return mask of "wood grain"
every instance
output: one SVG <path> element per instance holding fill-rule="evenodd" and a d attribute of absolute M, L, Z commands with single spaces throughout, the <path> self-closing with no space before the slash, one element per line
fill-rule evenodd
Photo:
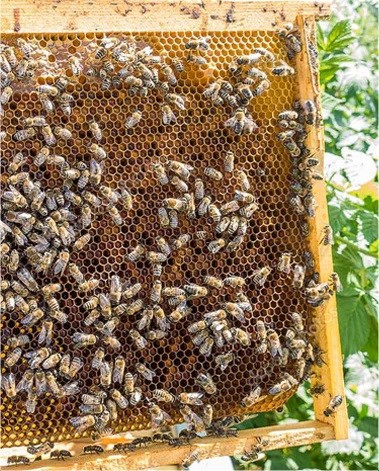
<path fill-rule="evenodd" d="M 266 1 L 262 0 L 236 0 L 232 2 L 220 0 L 192 0 L 178 1 L 156 0 L 151 2 L 131 0 L 26 0 L 1 0 L 1 33 L 43 33 L 82 32 L 131 32 L 154 31 L 229 31 L 258 29 L 265 30 L 273 30 L 278 25 L 286 21 L 294 21 L 297 15 L 313 15 L 321 17 L 326 16 L 330 13 L 331 0 L 322 1 L 308 0 L 293 0 L 289 1 L 277 0 Z"/>
<path fill-rule="evenodd" d="M 322 368 L 316 368 L 317 377 L 313 378 L 313 385 L 317 382 L 325 385 L 326 393 L 314 399 L 314 406 L 316 419 L 330 423 L 335 427 L 335 439 L 345 439 L 348 435 L 348 423 L 347 410 L 345 401 L 333 416 L 325 417 L 323 413 L 331 397 L 338 394 L 344 396 L 344 384 L 336 299 L 334 295 L 330 300 L 314 310 L 316 321 L 316 339 L 323 352 L 324 363 Z M 315 271 L 319 273 L 321 282 L 327 281 L 333 271 L 332 251 L 331 246 L 326 246 L 320 243 L 323 235 L 323 229 L 329 222 L 325 183 L 324 181 L 313 180 L 313 193 L 317 201 L 317 205 L 315 217 L 309 219 L 310 227 L 310 247 L 315 259 Z M 307 99 L 313 100 L 321 113 L 321 100 L 320 87 L 318 75 L 312 74 L 311 67 L 311 61 L 308 52 L 309 41 L 315 41 L 315 18 L 311 17 L 299 17 L 298 24 L 304 45 L 302 53 L 298 55 L 297 64 L 299 91 L 299 98 L 302 102 Z M 307 139 L 308 148 L 312 150 L 320 161 L 320 169 L 324 168 L 324 132 L 322 124 L 312 130 Z"/>
<path fill-rule="evenodd" d="M 62 462 L 51 460 L 38 461 L 26 466 L 13 467 L 19 471 L 37 470 L 42 471 L 70 470 L 75 471 L 117 471 L 133 469 L 144 469 L 181 463 L 192 450 L 199 449 L 201 459 L 223 456 L 241 455 L 255 444 L 258 437 L 267 438 L 269 442 L 266 450 L 309 444 L 331 439 L 335 436 L 331 425 L 315 421 L 308 421 L 303 423 L 289 424 L 241 431 L 237 437 L 221 439 L 217 438 L 206 438 L 194 440 L 191 445 L 178 448 L 173 448 L 166 445 L 155 445 L 151 447 L 139 449 L 127 455 L 117 454 L 112 451 L 114 443 L 126 440 L 122 435 L 108 439 L 103 439 L 100 443 L 107 450 L 100 455 L 79 455 L 84 445 L 90 443 L 88 440 L 79 440 L 74 443 L 65 444 L 64 442 L 57 444 L 56 449 L 68 449 L 73 453 L 78 454 L 75 458 Z M 23 449 L 1 450 L 1 464 L 9 456 L 16 453 L 21 455 Z"/>

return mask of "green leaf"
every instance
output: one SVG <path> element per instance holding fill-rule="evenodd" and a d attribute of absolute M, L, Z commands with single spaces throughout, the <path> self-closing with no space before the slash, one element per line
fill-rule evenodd
<path fill-rule="evenodd" d="M 366 352 L 370 361 L 376 364 L 378 361 L 378 334 L 377 336 L 378 328 L 378 323 L 376 319 L 372 318 L 371 317 L 370 326 L 370 330 L 369 337 L 366 343 L 362 348 L 362 351 Z"/>
<path fill-rule="evenodd" d="M 357 250 L 352 247 L 349 246 L 344 249 L 343 250 L 340 255 L 340 257 L 350 264 L 356 269 L 360 269 L 364 267 L 363 263 L 362 258 Z"/>
<path fill-rule="evenodd" d="M 344 49 L 353 42 L 354 38 L 351 32 L 351 28 L 349 20 L 343 20 L 336 23 L 328 35 L 327 40 L 326 48 L 323 49 L 329 51 L 340 51 Z"/>
<path fill-rule="evenodd" d="M 361 297 L 357 296 L 344 297 L 338 296 L 337 298 L 342 349 L 345 356 L 358 352 L 365 345 L 369 338 L 371 323 Z"/>
<path fill-rule="evenodd" d="M 330 203 L 328 207 L 330 224 L 332 228 L 334 233 L 340 232 L 343 227 L 345 227 L 348 219 L 345 213 L 341 207 L 339 206 L 335 206 L 331 204 Z"/>
<path fill-rule="evenodd" d="M 369 416 L 362 419 L 359 423 L 359 429 L 373 437 L 377 436 L 378 428 L 378 418 L 370 417 Z"/>
<path fill-rule="evenodd" d="M 378 239 L 378 228 L 379 220 L 376 214 L 366 211 L 359 211 L 358 215 L 358 219 L 362 222 L 362 232 L 365 238 L 371 245 L 374 241 Z"/>

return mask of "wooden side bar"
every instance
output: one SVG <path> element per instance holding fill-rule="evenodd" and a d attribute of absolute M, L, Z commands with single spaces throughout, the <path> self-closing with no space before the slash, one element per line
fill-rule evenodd
<path fill-rule="evenodd" d="M 316 319 L 315 326 L 317 342 L 323 352 L 322 357 L 324 362 L 322 368 L 316 368 L 317 377 L 313 378 L 313 383 L 321 383 L 325 385 L 326 391 L 323 395 L 314 398 L 314 406 L 316 419 L 330 423 L 335 427 L 335 439 L 342 439 L 347 438 L 348 432 L 348 423 L 347 410 L 345 401 L 338 409 L 336 413 L 329 417 L 325 417 L 323 412 L 329 402 L 330 398 L 338 394 L 344 396 L 344 382 L 336 301 L 335 296 L 314 311 Z M 329 223 L 325 183 L 324 181 L 313 180 L 313 193 L 317 201 L 316 216 L 310 219 L 310 247 L 315 259 L 315 271 L 320 274 L 320 281 L 327 281 L 333 271 L 332 251 L 331 246 L 320 243 L 323 236 L 323 228 Z M 314 100 L 318 110 L 321 110 L 321 97 L 318 73 L 312 72 L 312 59 L 309 53 L 310 42 L 315 43 L 315 17 L 298 17 L 298 26 L 301 33 L 304 46 L 301 54 L 298 55 L 297 66 L 299 93 L 299 98 L 302 102 L 308 99 Z M 324 131 L 321 123 L 308 135 L 307 144 L 320 162 L 319 168 L 323 170 L 324 162 Z"/>
<path fill-rule="evenodd" d="M 111 32 L 177 31 L 229 31 L 258 29 L 263 30 L 273 30 L 277 25 L 286 21 L 294 21 L 297 15 L 327 16 L 330 11 L 330 1 L 300 0 L 285 1 L 281 0 L 237 0 L 233 1 L 213 0 L 190 0 L 178 1 L 156 0 L 151 2 L 131 0 L 33 0 L 1 0 L 1 33 L 30 33 Z"/>
<path fill-rule="evenodd" d="M 194 440 L 191 445 L 177 448 L 173 448 L 166 445 L 156 445 L 146 448 L 141 448 L 130 454 L 118 454 L 112 451 L 114 444 L 125 440 L 125 433 L 115 437 L 103 439 L 100 443 L 106 451 L 100 455 L 80 455 L 83 446 L 92 442 L 88 440 L 78 440 L 72 443 L 58 443 L 55 449 L 67 449 L 77 456 L 64 462 L 53 460 L 36 461 L 27 466 L 13 467 L 19 471 L 35 470 L 44 471 L 69 469 L 73 471 L 116 471 L 134 469 L 142 469 L 179 464 L 194 450 L 198 448 L 201 459 L 223 456 L 241 455 L 255 444 L 258 437 L 268 439 L 270 444 L 265 448 L 269 450 L 302 445 L 333 439 L 334 435 L 333 427 L 328 424 L 315 421 L 260 428 L 241 431 L 237 437 L 221 439 L 217 438 L 206 438 Z M 14 454 L 23 454 L 24 448 L 0 450 L 0 466 L 5 464 L 7 456 Z"/>

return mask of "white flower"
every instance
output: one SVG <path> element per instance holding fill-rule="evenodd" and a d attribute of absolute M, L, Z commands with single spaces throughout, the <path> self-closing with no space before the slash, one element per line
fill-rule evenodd
<path fill-rule="evenodd" d="M 324 454 L 329 455 L 345 453 L 348 454 L 359 453 L 363 444 L 364 438 L 364 434 L 358 430 L 352 423 L 349 427 L 349 438 L 345 440 L 339 441 L 330 441 L 322 443 L 322 449 Z"/>

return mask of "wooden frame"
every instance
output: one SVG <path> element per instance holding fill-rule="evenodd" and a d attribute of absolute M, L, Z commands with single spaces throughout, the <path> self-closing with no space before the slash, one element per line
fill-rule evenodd
<path fill-rule="evenodd" d="M 172 2 L 159 0 L 149 2 L 130 0 L 62 0 L 31 2 L 27 0 L 1 0 L 1 32 L 5 34 L 26 33 L 52 33 L 109 32 L 176 31 L 273 30 L 285 21 L 297 22 L 305 47 L 297 57 L 298 91 L 300 100 L 312 99 L 321 107 L 318 77 L 313 73 L 307 45 L 315 38 L 315 19 L 329 14 L 329 1 L 320 3 L 313 0 L 254 0 L 237 0 L 233 2 L 210 0 Z M 128 455 L 119 455 L 110 451 L 114 443 L 132 438 L 130 433 L 102 439 L 100 443 L 107 450 L 99 457 L 92 455 L 80 456 L 79 451 L 90 439 L 77 440 L 73 443 L 58 443 L 57 448 L 65 448 L 77 453 L 77 457 L 64 463 L 55 461 L 38 461 L 22 469 L 59 469 L 92 470 L 140 469 L 180 463 L 195 446 L 199 448 L 202 458 L 240 454 L 256 442 L 257 437 L 269 438 L 268 449 L 296 446 L 334 439 L 346 439 L 348 431 L 348 421 L 345 401 L 334 415 L 325 418 L 323 412 L 332 395 L 343 394 L 343 376 L 336 304 L 335 297 L 315 310 L 318 342 L 324 353 L 324 365 L 316 370 L 318 381 L 325 385 L 327 393 L 314 399 L 315 420 L 243 431 L 237 437 L 225 439 L 206 438 L 194 441 L 192 445 L 174 449 L 160 444 L 147 449 L 140 449 Z M 331 248 L 320 244 L 323 228 L 328 222 L 328 216 L 325 185 L 323 181 L 314 181 L 314 195 L 317 201 L 316 217 L 310 221 L 310 245 L 321 280 L 327 280 L 333 270 Z M 314 151 L 323 166 L 323 129 L 320 125 L 308 135 L 308 147 Z M 25 447 L 0 450 L 0 464 L 5 464 L 7 457 L 13 454 L 22 454 Z"/>

